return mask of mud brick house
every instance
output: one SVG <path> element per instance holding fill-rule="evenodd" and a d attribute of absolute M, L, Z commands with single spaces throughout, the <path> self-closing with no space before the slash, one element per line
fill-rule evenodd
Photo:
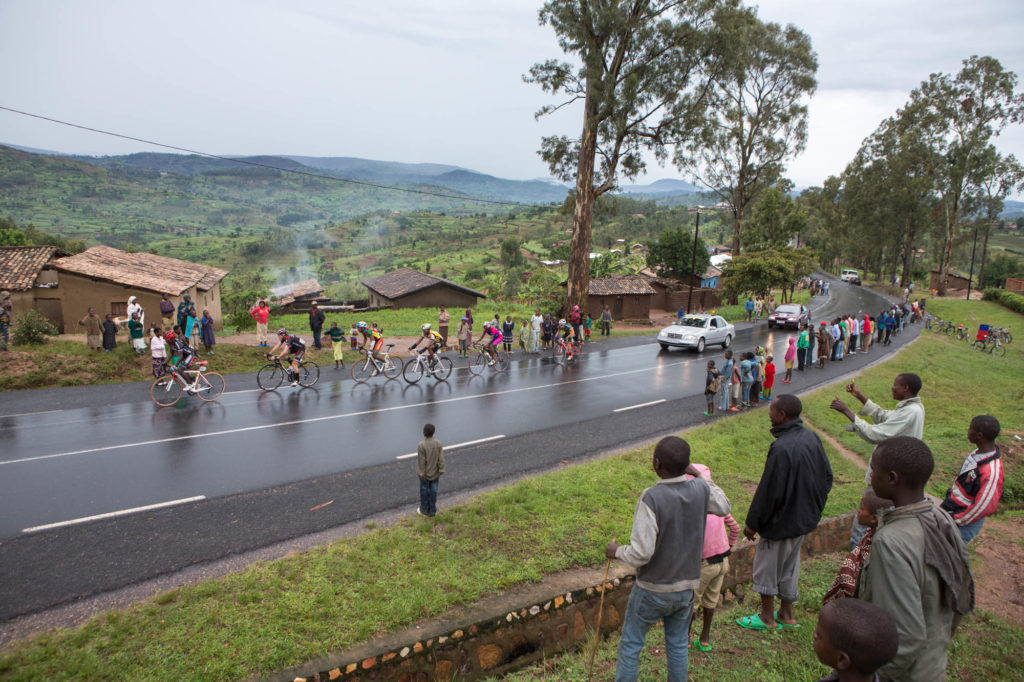
<path fill-rule="evenodd" d="M 655 294 L 655 290 L 645 277 L 639 275 L 619 276 L 591 279 L 589 283 L 586 310 L 595 320 L 599 319 L 604 307 L 608 306 L 614 320 L 637 320 L 648 321 L 650 317 L 651 304 Z"/>
<path fill-rule="evenodd" d="M 287 308 L 291 310 L 306 311 L 310 309 L 313 302 L 322 303 L 330 299 L 323 295 L 323 286 L 315 279 L 308 279 L 303 281 L 271 288 L 270 293 L 274 297 L 273 306 Z"/>
<path fill-rule="evenodd" d="M 163 293 L 168 293 L 175 306 L 186 294 L 190 295 L 200 316 L 204 309 L 210 312 L 218 329 L 222 322 L 220 283 L 229 272 L 217 268 L 172 258 L 141 252 L 131 253 L 105 246 L 96 246 L 74 256 L 55 259 L 51 263 L 56 273 L 56 284 L 45 292 L 47 315 L 61 319 L 63 330 L 70 332 L 79 329 L 77 323 L 92 306 L 100 315 L 125 316 L 128 298 L 135 295 L 146 312 L 146 327 L 159 322 L 159 302 Z M 40 293 L 37 302 L 45 299 Z"/>
<path fill-rule="evenodd" d="M 646 277 L 655 291 L 655 295 L 652 301 L 652 309 L 675 312 L 681 308 L 686 309 L 687 305 L 692 301 L 693 312 L 710 311 L 720 306 L 722 301 L 719 290 L 714 287 L 703 285 L 710 284 L 712 278 L 717 285 L 717 279 L 722 272 L 713 266 L 709 267 L 702 277 L 691 277 L 691 284 L 684 284 L 676 280 L 657 277 Z M 692 297 L 690 293 L 691 286 L 693 290 Z M 698 283 L 702 286 L 694 286 Z"/>
<path fill-rule="evenodd" d="M 947 288 L 950 290 L 964 290 L 968 288 L 969 279 L 968 276 L 948 268 L 947 273 Z M 940 270 L 937 268 L 930 271 L 930 288 L 935 289 L 939 289 L 940 279 L 941 281 Z"/>
<path fill-rule="evenodd" d="M 14 319 L 33 309 L 38 310 L 59 328 L 63 323 L 59 312 L 60 308 L 59 301 L 55 307 L 51 304 L 56 298 L 58 274 L 53 265 L 53 259 L 69 255 L 54 246 L 9 246 L 0 248 L 0 289 L 10 293 L 13 308 L 12 313 Z"/>
<path fill-rule="evenodd" d="M 368 308 L 390 307 L 394 309 L 421 307 L 437 307 L 441 305 L 453 308 L 470 308 L 477 304 L 477 299 L 486 299 L 485 294 L 442 278 L 417 271 L 410 268 L 401 268 L 380 276 L 362 281 L 369 294 Z"/>

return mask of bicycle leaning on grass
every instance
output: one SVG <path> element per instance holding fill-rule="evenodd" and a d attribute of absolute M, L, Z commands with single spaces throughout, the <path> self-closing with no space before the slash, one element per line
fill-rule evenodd
<path fill-rule="evenodd" d="M 291 370 L 290 362 L 286 365 L 282 363 L 279 357 L 267 354 L 268 363 L 257 372 L 257 382 L 260 388 L 265 391 L 272 391 L 277 389 L 288 376 Z M 314 361 L 299 361 L 299 368 L 296 380 L 301 387 L 308 388 L 316 384 L 319 378 L 319 367 Z"/>
<path fill-rule="evenodd" d="M 170 366 L 170 373 L 158 378 L 152 383 L 150 391 L 151 398 L 156 405 L 163 407 L 174 405 L 184 392 L 190 395 L 197 395 L 202 401 L 210 402 L 218 399 L 225 390 L 226 384 L 224 377 L 219 372 L 207 371 L 207 361 L 200 361 L 194 369 L 181 370 L 176 366 Z M 193 375 L 191 382 L 185 376 Z"/>
<path fill-rule="evenodd" d="M 972 347 L 980 352 L 1000 357 L 1004 357 L 1006 353 L 1005 345 L 998 336 L 993 336 L 989 335 L 986 339 L 977 339 L 972 343 Z"/>

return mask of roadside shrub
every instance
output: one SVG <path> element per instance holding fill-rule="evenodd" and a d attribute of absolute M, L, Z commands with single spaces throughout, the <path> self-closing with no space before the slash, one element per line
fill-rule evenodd
<path fill-rule="evenodd" d="M 40 345 L 46 343 L 48 336 L 56 336 L 58 332 L 51 322 L 36 310 L 30 310 L 15 321 L 13 327 L 12 340 L 15 345 Z"/>
<path fill-rule="evenodd" d="M 983 300 L 987 300 L 994 301 L 1014 312 L 1024 315 L 1024 296 L 1016 293 L 996 288 L 986 288 L 983 293 Z"/>
<path fill-rule="evenodd" d="M 225 327 L 232 327 L 239 332 L 252 330 L 256 328 L 256 321 L 247 310 L 239 310 L 228 315 Z"/>

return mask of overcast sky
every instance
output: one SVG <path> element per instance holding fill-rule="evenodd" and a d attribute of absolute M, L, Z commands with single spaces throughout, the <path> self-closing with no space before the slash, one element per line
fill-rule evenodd
<path fill-rule="evenodd" d="M 183 0 L 168 3 L 145 0 L 0 0 L 0 105 L 156 141 L 219 154 L 289 154 L 451 164 L 507 178 L 524 179 L 549 175 L 536 153 L 543 134 L 579 135 L 581 112 L 576 108 L 536 121 L 532 113 L 553 100 L 520 78 L 534 62 L 562 57 L 551 29 L 537 25 L 538 0 L 409 0 L 355 1 Z M 818 90 L 810 103 L 808 149 L 789 164 L 788 176 L 799 186 L 816 185 L 844 168 L 865 136 L 906 101 L 910 91 L 933 72 L 955 73 L 970 54 L 991 55 L 1024 77 L 1024 1 L 1015 0 L 765 0 L 758 4 L 762 19 L 794 24 L 809 34 L 819 57 Z M 0 112 L 0 142 L 80 154 L 118 154 L 159 149 Z M 1024 131 L 1018 126 L 996 140 L 1000 149 L 1024 159 Z M 673 168 L 654 166 L 640 182 L 680 176 Z"/>

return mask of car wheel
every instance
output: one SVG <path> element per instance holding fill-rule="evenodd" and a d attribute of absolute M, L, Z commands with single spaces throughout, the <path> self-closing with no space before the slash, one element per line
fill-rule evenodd
<path fill-rule="evenodd" d="M 697 343 L 696 350 L 697 353 L 702 353 L 705 348 L 705 340 L 702 336 L 698 341 Z"/>
<path fill-rule="evenodd" d="M 660 344 L 662 352 L 663 351 L 667 351 L 669 350 L 669 346 L 666 344 Z"/>
<path fill-rule="evenodd" d="M 721 344 L 723 349 L 728 349 L 731 344 L 731 335 L 726 335 L 725 339 Z"/>

